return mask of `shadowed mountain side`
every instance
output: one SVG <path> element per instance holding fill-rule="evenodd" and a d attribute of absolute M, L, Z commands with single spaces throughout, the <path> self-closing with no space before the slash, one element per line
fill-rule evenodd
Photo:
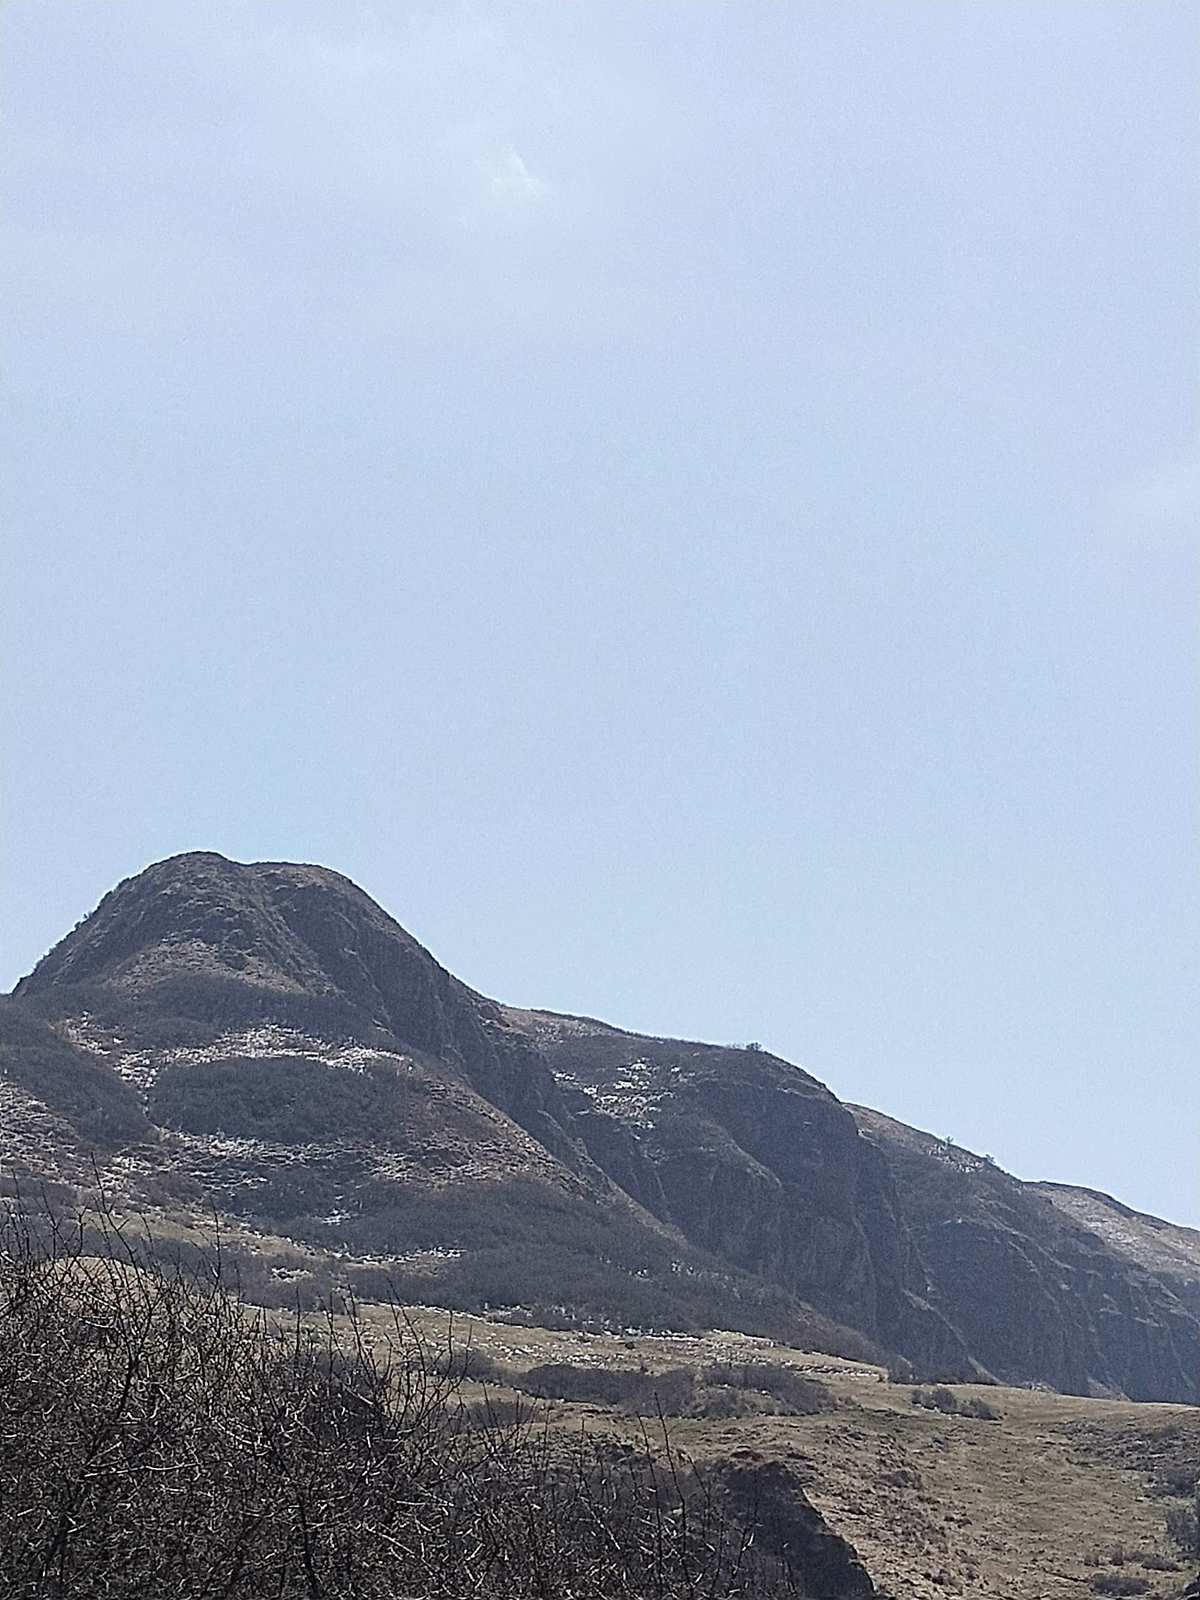
<path fill-rule="evenodd" d="M 1134 1399 L 1200 1403 L 1200 1327 L 1193 1310 L 1200 1283 L 1200 1260 L 1189 1254 L 1190 1231 L 1140 1216 L 1089 1192 L 1022 1182 L 982 1157 L 865 1108 L 854 1107 L 860 1127 L 886 1156 L 918 1247 L 929 1273 L 935 1302 L 964 1337 L 973 1353 L 1004 1382 L 1042 1383 L 1071 1393 L 1124 1395 Z M 1119 1245 L 1114 1236 L 1120 1215 L 1126 1220 Z"/>
<path fill-rule="evenodd" d="M 150 1126 L 137 1092 L 88 1051 L 79 1049 L 41 1018 L 12 1000 L 0 999 L 0 1123 L 11 1146 L 29 1116 L 42 1119 L 47 1140 L 115 1150 L 148 1133 Z"/>
<path fill-rule="evenodd" d="M 1109 1249 L 1162 1279 L 1194 1315 L 1200 1315 L 1200 1231 L 1134 1211 L 1100 1191 L 1049 1182 L 1027 1185 L 1080 1225 L 1101 1238 Z"/>
<path fill-rule="evenodd" d="M 505 1017 L 539 1046 L 573 1112 L 575 1124 L 591 1155 L 640 1203 L 708 1251 L 806 1299 L 829 1315 L 862 1329 L 888 1347 L 905 1351 L 923 1366 L 968 1374 L 972 1368 L 958 1336 L 926 1302 L 923 1267 L 897 1214 L 890 1174 L 874 1149 L 858 1136 L 852 1117 L 828 1089 L 802 1070 L 765 1052 L 635 1035 L 589 1019 L 508 1008 Z"/>

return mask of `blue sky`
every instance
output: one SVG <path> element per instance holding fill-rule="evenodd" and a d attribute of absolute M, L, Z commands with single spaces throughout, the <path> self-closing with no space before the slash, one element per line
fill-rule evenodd
<path fill-rule="evenodd" d="M 1200 13 L 1192 4 L 678 5 L 46 4 L 8 0 L 8 386 L 3 973 L 12 983 L 119 878 L 179 849 L 319 861 L 351 874 L 470 984 L 501 997 L 690 1037 L 762 1041 L 853 1098 L 989 1153 L 1020 1175 L 1083 1182 L 1200 1225 L 1197 833 L 1200 199 L 1195 77 Z"/>

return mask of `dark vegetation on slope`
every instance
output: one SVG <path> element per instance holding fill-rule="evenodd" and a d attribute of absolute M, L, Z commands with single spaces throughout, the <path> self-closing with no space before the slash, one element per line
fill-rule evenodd
<path fill-rule="evenodd" d="M 397 1317 L 394 1340 L 377 1349 L 352 1318 L 269 1323 L 222 1290 L 219 1253 L 208 1260 L 208 1275 L 154 1265 L 106 1218 L 94 1219 L 70 1238 L 11 1209 L 0 1222 L 0 1588 L 8 1600 L 119 1600 L 161 1593 L 183 1600 L 276 1596 L 281 1600 L 399 1600 L 403 1597 L 520 1596 L 665 1600 L 818 1593 L 834 1600 L 875 1592 L 849 1547 L 829 1532 L 794 1482 L 757 1481 L 740 1463 L 700 1476 L 680 1464 L 666 1441 L 659 1456 L 559 1432 L 534 1413 L 504 1420 L 504 1407 L 464 1403 L 461 1387 L 470 1359 L 434 1358 Z"/>
<path fill-rule="evenodd" d="M 538 1365 L 511 1379 L 514 1386 L 536 1397 L 616 1406 L 635 1415 L 719 1419 L 763 1415 L 809 1416 L 836 1410 L 839 1402 L 828 1386 L 781 1362 L 756 1361 L 711 1363 L 698 1367 L 678 1367 L 659 1372 L 615 1367 L 586 1366 L 560 1362 Z"/>
<path fill-rule="evenodd" d="M 72 1131 L 103 1149 L 116 1148 L 149 1132 L 149 1123 L 135 1092 L 103 1063 L 74 1048 L 32 1010 L 0 996 L 0 1081 L 10 1082 L 53 1110 Z"/>

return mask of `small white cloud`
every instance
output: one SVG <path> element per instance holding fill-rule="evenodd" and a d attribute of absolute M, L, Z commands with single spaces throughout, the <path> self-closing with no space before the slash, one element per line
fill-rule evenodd
<path fill-rule="evenodd" d="M 533 172 L 515 147 L 509 146 L 502 154 L 480 153 L 475 157 L 476 183 L 470 203 L 459 215 L 459 225 L 468 235 L 480 232 L 517 238 L 527 236 L 534 213 L 539 212 L 550 193 L 550 185 Z"/>
<path fill-rule="evenodd" d="M 524 159 L 515 148 L 510 148 L 504 158 L 494 166 L 490 182 L 490 193 L 497 203 L 516 205 L 539 201 L 546 193 L 547 187 L 544 181 L 531 172 Z"/>

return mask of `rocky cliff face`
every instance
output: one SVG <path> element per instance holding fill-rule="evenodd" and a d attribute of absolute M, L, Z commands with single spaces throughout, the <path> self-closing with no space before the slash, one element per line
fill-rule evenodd
<path fill-rule="evenodd" d="M 192 854 L 165 861 L 117 887 L 0 1005 L 0 1163 L 78 1185 L 90 1164 L 131 1203 L 177 1212 L 213 1203 L 248 1224 L 402 1282 L 408 1294 L 455 1304 L 523 1304 L 533 1313 L 657 1325 L 710 1322 L 906 1354 L 921 1370 L 950 1377 L 991 1369 L 1024 1380 L 1188 1398 L 1195 1314 L 1161 1279 L 1151 1295 L 1141 1268 L 1051 1197 L 1027 1194 L 1020 1217 L 965 1207 L 927 1155 L 849 1110 L 809 1074 L 767 1053 L 633 1035 L 599 1022 L 503 1007 L 462 985 L 354 884 L 327 869 Z M 1038 1306 L 1030 1319 L 995 1311 L 998 1283 L 1007 1303 Z M 1053 1218 L 1056 1247 L 1042 1248 Z"/>
<path fill-rule="evenodd" d="M 973 1353 L 1003 1382 L 1044 1384 L 1070 1392 L 1197 1403 L 1200 1399 L 1200 1325 L 1193 1310 L 1200 1281 L 1200 1258 L 1194 1233 L 1141 1216 L 1089 1191 L 1020 1182 L 981 1157 L 864 1108 L 854 1108 L 860 1128 L 885 1157 L 895 1177 L 906 1218 L 926 1266 L 935 1303 L 962 1334 Z"/>
<path fill-rule="evenodd" d="M 1096 1236 L 1117 1257 L 1157 1277 L 1195 1315 L 1200 1315 L 1200 1232 L 1131 1210 L 1110 1196 L 1087 1188 L 1044 1182 L 1024 1186 L 1039 1195 L 1088 1232 Z"/>
<path fill-rule="evenodd" d="M 594 1160 L 645 1207 L 718 1259 L 739 1263 L 756 1276 L 803 1298 L 836 1320 L 862 1330 L 888 1348 L 907 1352 L 922 1365 L 968 1375 L 973 1369 L 962 1341 L 926 1301 L 924 1270 L 899 1217 L 888 1167 L 858 1132 L 846 1108 L 816 1079 L 768 1053 L 633 1035 L 592 1020 L 509 1010 L 505 1019 L 537 1044 L 572 1112 L 575 1126 Z"/>

